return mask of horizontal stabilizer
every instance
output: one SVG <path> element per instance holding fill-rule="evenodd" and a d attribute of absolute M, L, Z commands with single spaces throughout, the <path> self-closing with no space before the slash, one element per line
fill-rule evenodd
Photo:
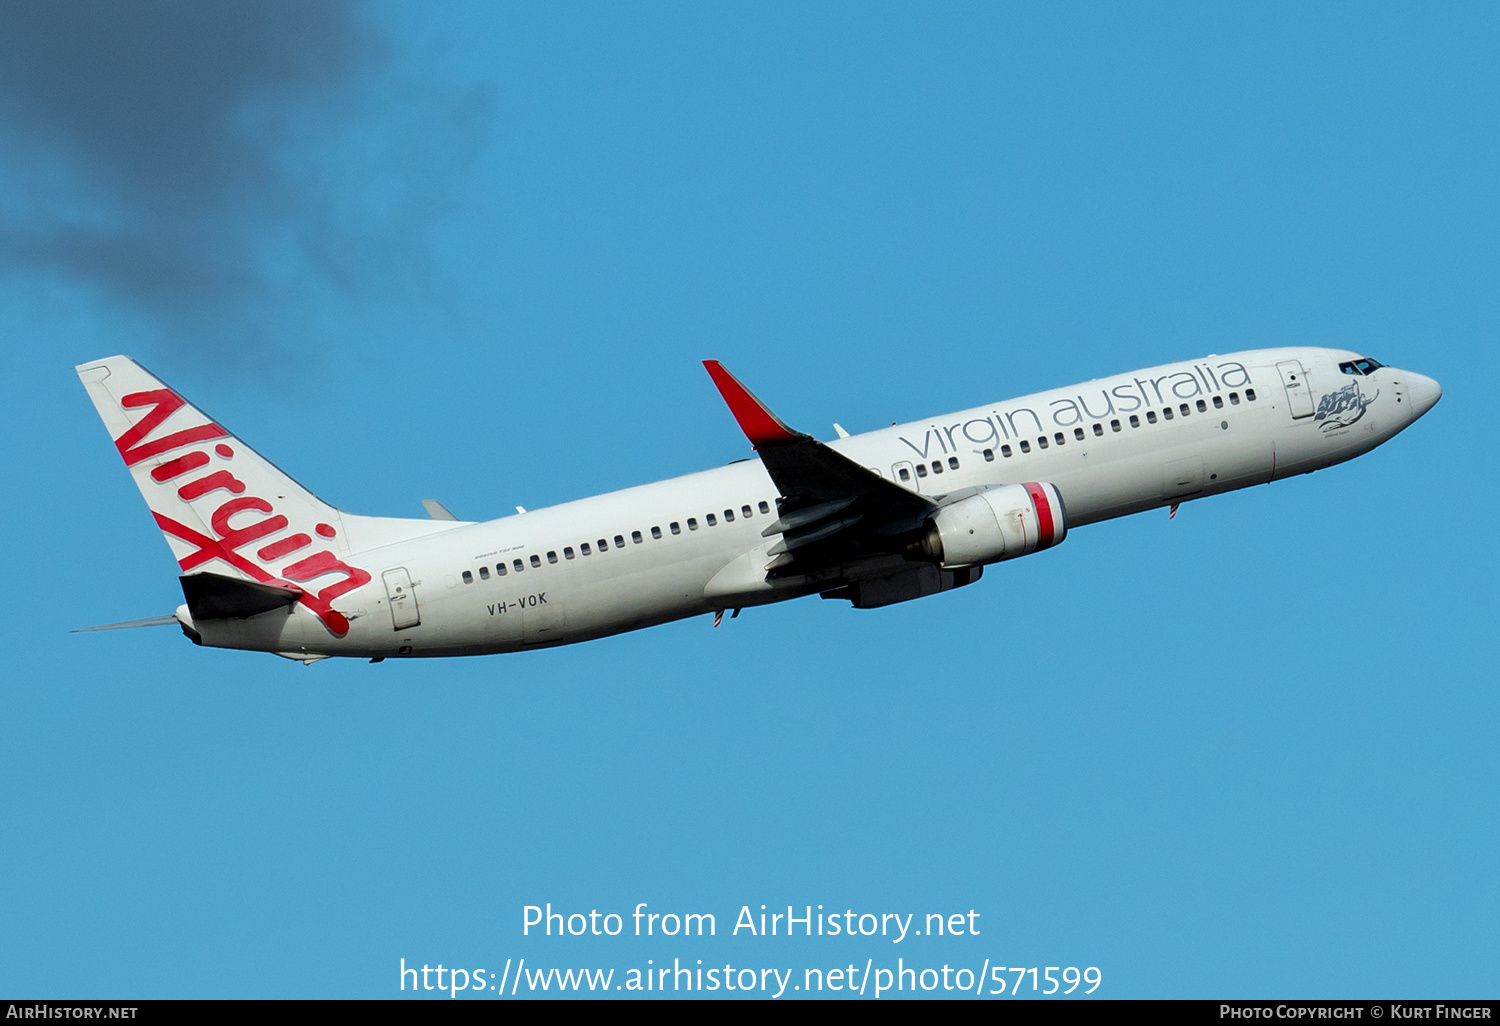
<path fill-rule="evenodd" d="M 253 582 L 207 572 L 181 575 L 180 581 L 189 611 L 194 620 L 248 617 L 295 604 L 303 590 L 290 586 Z"/>
<path fill-rule="evenodd" d="M 180 624 L 175 615 L 166 615 L 116 623 L 75 629 L 72 633 L 87 632 L 157 626 L 174 625 Z"/>
<path fill-rule="evenodd" d="M 457 517 L 437 500 L 433 499 L 422 499 L 422 504 L 430 519 L 437 521 L 459 521 Z"/>

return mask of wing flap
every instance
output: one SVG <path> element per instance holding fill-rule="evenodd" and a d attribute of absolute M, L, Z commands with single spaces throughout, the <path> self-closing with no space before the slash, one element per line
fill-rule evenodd
<path fill-rule="evenodd" d="M 802 509 L 779 518 L 761 532 L 762 538 L 795 530 L 823 519 L 851 505 L 857 497 L 852 496 L 847 498 Z"/>

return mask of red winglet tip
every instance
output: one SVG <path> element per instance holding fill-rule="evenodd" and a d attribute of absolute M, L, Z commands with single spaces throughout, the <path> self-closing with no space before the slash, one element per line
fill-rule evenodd
<path fill-rule="evenodd" d="M 801 436 L 786 425 L 716 360 L 704 360 L 704 365 L 742 430 L 755 447 L 794 441 Z"/>

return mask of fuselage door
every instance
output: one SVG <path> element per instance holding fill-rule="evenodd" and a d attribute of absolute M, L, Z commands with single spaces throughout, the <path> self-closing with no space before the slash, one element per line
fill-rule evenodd
<path fill-rule="evenodd" d="M 522 639 L 523 645 L 541 645 L 561 642 L 565 635 L 565 613 L 562 603 L 554 598 L 550 603 L 545 591 L 527 597 L 521 604 Z"/>
<path fill-rule="evenodd" d="M 1203 491 L 1203 458 L 1197 455 L 1168 461 L 1163 467 L 1163 497 L 1167 500 L 1191 495 Z"/>
<path fill-rule="evenodd" d="M 392 614 L 394 630 L 399 631 L 420 625 L 420 615 L 417 601 L 408 572 L 404 567 L 384 571 L 383 578 Z"/>
<path fill-rule="evenodd" d="M 1282 378 L 1287 396 L 1291 416 L 1296 419 L 1313 415 L 1315 411 L 1312 395 L 1306 379 L 1305 371 L 1298 360 L 1288 360 L 1276 364 Z"/>

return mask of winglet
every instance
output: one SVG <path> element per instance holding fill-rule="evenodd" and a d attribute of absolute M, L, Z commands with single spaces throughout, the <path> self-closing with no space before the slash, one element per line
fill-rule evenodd
<path fill-rule="evenodd" d="M 807 436 L 792 430 L 773 413 L 716 360 L 705 360 L 704 365 L 741 428 L 754 447 L 794 442 Z"/>

